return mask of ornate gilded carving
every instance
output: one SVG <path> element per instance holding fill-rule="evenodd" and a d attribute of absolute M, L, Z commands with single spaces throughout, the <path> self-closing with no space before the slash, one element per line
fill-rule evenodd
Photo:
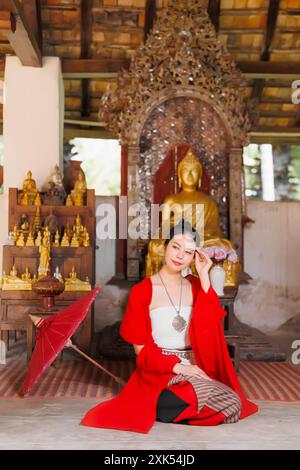
<path fill-rule="evenodd" d="M 118 77 L 118 86 L 116 90 L 107 90 L 102 99 L 99 115 L 99 120 L 106 122 L 107 128 L 117 132 L 122 143 L 139 144 L 139 138 L 145 122 L 152 110 L 159 104 L 172 97 L 185 96 L 195 97 L 200 94 L 203 100 L 212 105 L 227 124 L 233 145 L 237 146 L 246 144 L 250 123 L 245 99 L 240 88 L 243 82 L 243 77 L 234 64 L 225 48 L 220 42 L 210 21 L 207 13 L 200 0 L 193 0 L 193 2 L 172 2 L 158 17 L 152 31 L 148 36 L 146 44 L 141 47 L 133 58 L 129 70 L 123 70 Z"/>

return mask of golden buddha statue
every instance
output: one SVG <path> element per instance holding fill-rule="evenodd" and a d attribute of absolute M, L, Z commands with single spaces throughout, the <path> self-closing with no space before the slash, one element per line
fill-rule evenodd
<path fill-rule="evenodd" d="M 42 203 L 40 194 L 38 192 L 34 200 L 34 205 L 37 206 L 41 206 Z"/>
<path fill-rule="evenodd" d="M 162 223 L 157 232 L 156 237 L 151 240 L 148 245 L 148 252 L 146 258 L 146 276 L 150 276 L 159 270 L 164 258 L 164 230 L 172 227 L 183 218 L 191 223 L 191 225 L 199 231 L 200 237 L 202 230 L 203 247 L 216 245 L 229 249 L 233 249 L 231 242 L 223 237 L 219 224 L 218 211 L 217 205 L 212 197 L 200 191 L 203 170 L 200 162 L 190 148 L 187 153 L 178 166 L 177 177 L 178 175 L 178 185 L 181 190 L 177 193 L 169 195 L 163 200 Z"/>
<path fill-rule="evenodd" d="M 70 245 L 68 236 L 66 230 L 65 230 L 62 238 L 60 246 L 63 247 L 69 247 Z"/>
<path fill-rule="evenodd" d="M 13 239 L 16 245 L 16 242 L 19 236 L 19 231 L 18 233 L 17 225 L 14 225 L 14 226 L 12 234 Z"/>
<path fill-rule="evenodd" d="M 84 228 L 82 224 L 80 215 L 78 214 L 76 217 L 75 221 L 75 225 L 73 227 L 73 232 L 76 233 L 76 234 L 78 238 L 80 237 L 82 232 L 83 232 Z"/>
<path fill-rule="evenodd" d="M 89 247 L 90 245 L 90 241 L 89 234 L 86 227 L 85 226 L 83 233 L 83 243 L 82 243 L 84 247 Z"/>
<path fill-rule="evenodd" d="M 27 193 L 25 193 L 21 198 L 21 205 L 29 205 L 29 198 Z"/>
<path fill-rule="evenodd" d="M 15 265 L 13 265 L 12 269 L 11 269 L 9 277 L 12 279 L 18 279 L 17 275 L 17 271 Z"/>
<path fill-rule="evenodd" d="M 53 245 L 55 247 L 59 247 L 60 245 L 59 235 L 59 231 L 57 230 L 56 229 Z"/>
<path fill-rule="evenodd" d="M 40 257 L 40 261 L 38 270 L 39 278 L 40 278 L 47 275 L 49 271 L 50 267 L 50 240 L 51 239 L 46 236 L 44 236 L 42 242 L 42 243 L 39 248 Z"/>
<path fill-rule="evenodd" d="M 48 225 L 47 225 L 44 230 L 44 233 L 43 240 L 45 239 L 49 242 L 50 242 L 51 236 L 51 235 Z"/>
<path fill-rule="evenodd" d="M 74 231 L 73 236 L 71 240 L 70 246 L 73 247 L 78 247 L 80 246 L 80 242 L 78 237 L 77 236 L 75 232 Z"/>
<path fill-rule="evenodd" d="M 25 205 L 29 204 L 33 204 L 38 193 L 35 180 L 32 177 L 32 172 L 28 170 L 26 177 L 26 178 L 23 183 L 22 194 L 21 200 L 21 204 L 25 204 Z"/>
<path fill-rule="evenodd" d="M 26 245 L 24 246 L 31 247 L 35 246 L 35 243 L 33 235 L 31 231 L 30 230 L 28 237 L 26 241 Z"/>
<path fill-rule="evenodd" d="M 83 205 L 84 199 L 85 194 L 87 190 L 87 187 L 85 177 L 83 171 L 79 171 L 76 182 L 75 183 L 74 188 L 71 192 L 72 202 L 73 200 L 74 205 L 79 205 L 79 206 Z"/>
<path fill-rule="evenodd" d="M 16 242 L 16 246 L 23 247 L 25 246 L 25 240 L 23 232 L 22 234 L 21 232 Z"/>
<path fill-rule="evenodd" d="M 81 280 L 77 278 L 77 274 L 75 270 L 75 267 L 73 266 L 68 278 L 65 278 L 65 291 L 90 291 L 91 289 L 91 285 L 87 278 L 86 282 Z"/>
<path fill-rule="evenodd" d="M 39 247 L 40 245 L 41 247 L 42 241 L 42 235 L 40 230 L 39 229 L 37 236 L 35 240 L 35 246 Z"/>
<path fill-rule="evenodd" d="M 31 278 L 29 270 L 27 266 L 26 265 L 25 271 L 21 276 L 21 278 L 24 282 L 25 281 L 31 282 Z"/>

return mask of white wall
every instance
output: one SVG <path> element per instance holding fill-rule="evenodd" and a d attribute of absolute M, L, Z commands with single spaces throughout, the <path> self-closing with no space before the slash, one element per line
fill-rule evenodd
<path fill-rule="evenodd" d="M 18 58 L 14 56 L 7 56 L 5 66 L 4 81 L 5 85 L 4 96 L 3 130 L 4 138 L 4 156 L 5 162 L 4 187 L 6 192 L 10 187 L 22 188 L 22 183 L 28 170 L 31 170 L 39 188 L 46 182 L 55 164 L 59 164 L 62 170 L 62 154 L 63 144 L 61 128 L 62 124 L 63 100 L 62 75 L 60 59 L 56 57 L 43 57 L 43 64 L 41 68 L 23 66 Z"/>
<path fill-rule="evenodd" d="M 240 320 L 265 332 L 274 330 L 291 318 L 300 315 L 300 202 L 270 202 L 249 200 L 247 204 L 247 214 L 256 222 L 247 227 L 244 232 L 245 250 L 245 271 L 250 274 L 253 279 L 249 285 L 240 287 L 236 305 L 236 313 Z"/>
<path fill-rule="evenodd" d="M 39 189 L 47 180 L 55 165 L 58 164 L 62 171 L 63 155 L 63 131 L 64 107 L 63 84 L 60 59 L 56 57 L 43 57 L 43 67 L 39 68 L 22 66 L 19 59 L 14 56 L 6 56 L 4 79 L 4 90 L 3 99 L 4 103 L 3 122 L 4 148 L 4 194 L 0 195 L 0 273 L 2 269 L 2 246 L 7 241 L 8 227 L 8 189 L 13 186 L 21 189 L 28 170 L 32 170 L 33 176 Z"/>

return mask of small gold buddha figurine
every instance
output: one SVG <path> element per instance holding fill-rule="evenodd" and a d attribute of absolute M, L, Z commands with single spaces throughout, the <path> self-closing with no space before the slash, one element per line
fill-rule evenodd
<path fill-rule="evenodd" d="M 85 230 L 83 236 L 83 243 L 82 243 L 84 247 L 89 247 L 90 245 L 90 241 L 89 234 L 85 226 Z"/>
<path fill-rule="evenodd" d="M 73 202 L 70 194 L 69 194 L 66 199 L 66 201 L 65 205 L 68 206 L 73 206 Z"/>
<path fill-rule="evenodd" d="M 62 238 L 60 246 L 63 247 L 69 247 L 70 245 L 68 236 L 66 232 L 66 230 L 65 230 Z"/>
<path fill-rule="evenodd" d="M 75 225 L 73 227 L 73 232 L 75 232 L 78 238 L 79 236 L 80 238 L 82 231 L 83 233 L 84 228 L 82 224 L 80 215 L 78 214 L 76 217 L 75 221 Z"/>
<path fill-rule="evenodd" d="M 42 235 L 40 230 L 39 229 L 37 236 L 35 240 L 35 246 L 39 247 L 42 243 Z"/>
<path fill-rule="evenodd" d="M 21 205 L 29 205 L 29 197 L 27 193 L 26 193 L 22 196 L 21 201 Z"/>
<path fill-rule="evenodd" d="M 26 204 L 33 204 L 36 196 L 37 194 L 37 189 L 35 180 L 32 177 L 32 172 L 28 170 L 26 177 L 26 178 L 23 183 L 22 193 L 21 204 Z"/>
<path fill-rule="evenodd" d="M 33 235 L 31 231 L 30 230 L 28 237 L 26 241 L 26 246 L 33 247 L 31 246 L 35 246 L 35 243 Z"/>
<path fill-rule="evenodd" d="M 53 244 L 54 247 L 59 247 L 60 245 L 60 239 L 59 232 L 57 229 L 56 231 Z"/>
<path fill-rule="evenodd" d="M 76 234 L 77 233 L 74 233 L 72 238 L 70 246 L 73 247 L 79 247 L 80 245 L 79 239 L 78 238 Z"/>
<path fill-rule="evenodd" d="M 16 269 L 15 264 L 14 264 L 10 272 L 9 278 L 10 277 L 12 279 L 18 279 L 17 274 L 18 274 Z"/>
<path fill-rule="evenodd" d="M 26 265 L 25 272 L 21 275 L 21 279 L 24 281 L 28 281 L 31 282 L 31 276 L 28 268 Z"/>
<path fill-rule="evenodd" d="M 49 242 L 50 242 L 51 236 L 51 234 L 48 226 L 46 226 L 44 230 L 44 232 L 43 239 L 47 239 L 48 241 Z"/>
<path fill-rule="evenodd" d="M 84 197 L 86 193 L 87 189 L 86 183 L 85 176 L 82 170 L 78 173 L 77 179 L 75 182 L 74 188 L 71 192 L 72 202 L 73 200 L 74 205 L 81 206 L 83 205 L 84 201 Z"/>
<path fill-rule="evenodd" d="M 13 239 L 16 244 L 16 242 L 19 236 L 19 231 L 18 233 L 17 225 L 14 225 L 13 231 L 12 234 Z"/>
<path fill-rule="evenodd" d="M 199 231 L 203 230 L 203 235 L 199 233 L 204 239 L 203 247 L 215 245 L 223 247 L 227 249 L 233 249 L 232 243 L 223 237 L 219 224 L 218 209 L 215 201 L 211 196 L 200 191 L 203 170 L 202 164 L 190 148 L 184 157 L 180 162 L 177 171 L 179 191 L 166 197 L 163 202 L 162 218 L 162 222 L 157 232 L 157 237 L 150 240 L 148 246 L 148 252 L 146 256 L 146 276 L 150 276 L 158 271 L 162 264 L 164 257 L 164 240 L 162 235 L 164 227 L 172 227 L 183 218 L 191 223 L 193 227 Z"/>
<path fill-rule="evenodd" d="M 73 266 L 68 278 L 65 279 L 65 291 L 90 291 L 91 289 L 91 285 L 88 280 L 88 279 L 85 281 L 81 281 L 81 280 L 77 278 L 77 274 L 75 270 L 75 267 Z"/>
<path fill-rule="evenodd" d="M 237 284 L 238 278 L 238 274 L 241 270 L 241 265 L 239 261 L 239 259 L 237 262 L 233 262 L 227 259 L 225 259 L 223 263 L 223 268 L 225 269 L 226 273 L 226 277 L 225 281 L 224 286 L 236 286 Z"/>
<path fill-rule="evenodd" d="M 34 200 L 34 205 L 37 206 L 41 206 L 42 203 L 40 194 L 38 192 Z"/>
<path fill-rule="evenodd" d="M 23 247 L 25 246 L 25 240 L 23 232 L 22 234 L 21 232 L 16 242 L 16 246 Z"/>

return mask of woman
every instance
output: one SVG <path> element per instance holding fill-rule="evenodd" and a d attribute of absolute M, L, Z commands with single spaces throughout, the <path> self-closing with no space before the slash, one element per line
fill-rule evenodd
<path fill-rule="evenodd" d="M 144 433 L 149 431 L 156 420 L 183 424 L 200 425 L 212 425 L 235 422 L 257 411 L 259 407 L 245 398 L 229 356 L 222 325 L 222 320 L 226 314 L 215 292 L 211 287 L 208 273 L 212 263 L 206 254 L 199 249 L 199 236 L 187 223 L 183 221 L 172 229 L 170 237 L 165 243 L 165 263 L 158 273 L 141 281 L 132 288 L 120 330 L 121 336 L 133 346 L 137 355 L 136 363 L 137 367 L 127 383 L 117 397 L 100 404 L 87 413 L 80 424 L 94 427 L 120 429 Z M 199 278 L 192 275 L 182 277 L 182 271 L 189 267 L 195 256 L 195 265 Z"/>

